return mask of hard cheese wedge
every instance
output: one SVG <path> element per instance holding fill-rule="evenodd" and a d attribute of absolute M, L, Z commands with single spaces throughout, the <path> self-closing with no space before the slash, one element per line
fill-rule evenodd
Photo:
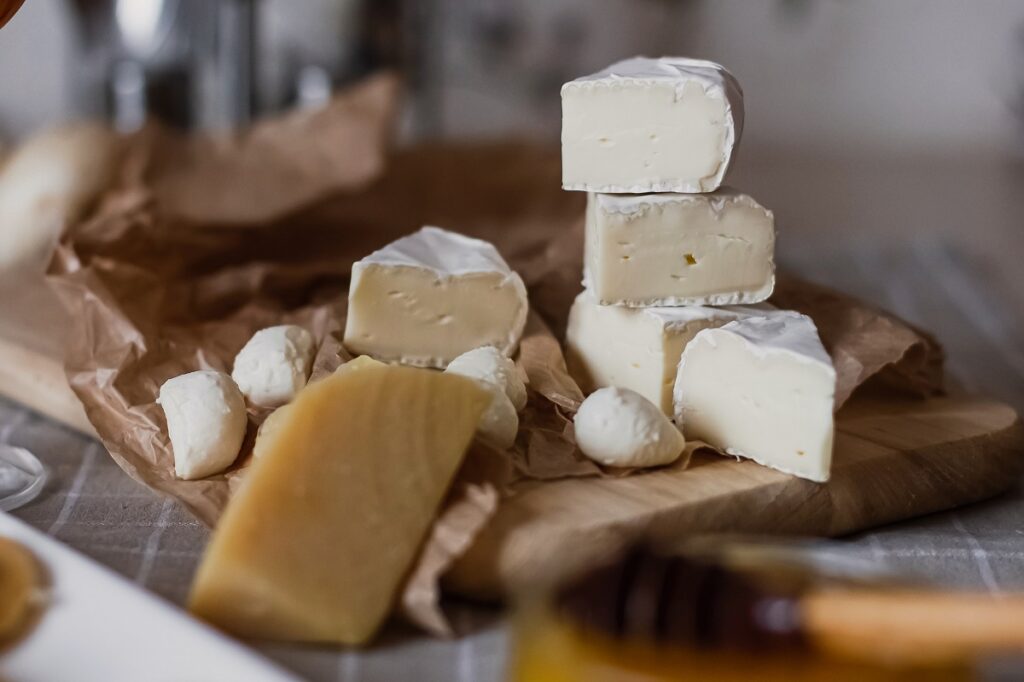
<path fill-rule="evenodd" d="M 492 396 L 470 379 L 420 369 L 363 364 L 357 371 L 340 371 L 305 388 L 281 415 L 270 432 L 263 434 L 261 454 L 223 515 L 196 576 L 189 608 L 200 617 L 238 635 L 281 640 L 354 644 L 366 642 L 383 622 Z"/>
<path fill-rule="evenodd" d="M 676 422 L 688 440 L 702 440 L 732 455 L 746 457 L 766 466 L 820 483 L 829 479 L 833 440 L 833 413 L 836 373 L 810 318 L 797 313 L 780 311 L 729 323 L 721 328 L 702 330 L 683 350 L 674 389 Z"/>
<path fill-rule="evenodd" d="M 773 310 L 770 305 L 713 307 L 697 306 L 635 308 L 599 304 L 589 291 L 584 291 L 575 300 L 570 311 L 566 339 L 568 369 L 583 390 L 588 393 L 599 388 L 611 386 L 632 389 L 660 407 L 668 415 L 672 414 L 672 392 L 679 360 L 685 346 L 700 330 L 724 325 L 735 320 Z"/>
<path fill-rule="evenodd" d="M 627 195 L 589 194 L 586 222 L 585 283 L 601 303 L 634 306 L 730 305 L 762 302 L 771 295 L 775 282 L 774 263 L 775 230 L 773 214 L 747 195 L 726 187 L 712 194 L 661 194 Z"/>

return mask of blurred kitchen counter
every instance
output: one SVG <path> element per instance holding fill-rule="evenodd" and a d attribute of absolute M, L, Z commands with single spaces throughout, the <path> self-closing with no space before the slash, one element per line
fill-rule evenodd
<path fill-rule="evenodd" d="M 968 391 L 992 395 L 1024 411 L 1024 267 L 1024 163 L 979 159 L 911 159 L 884 162 L 798 158 L 781 151 L 741 157 L 731 181 L 776 211 L 779 230 L 779 260 L 783 267 L 873 301 L 934 332 L 946 346 L 952 381 Z M 182 603 L 208 532 L 177 505 L 145 489 L 124 475 L 96 442 L 7 400 L 0 399 L 0 440 L 32 449 L 52 470 L 53 478 L 40 498 L 15 514 L 175 603 Z M 992 590 L 1024 589 L 1024 539 L 1019 530 L 1024 511 L 1024 488 L 1019 484 L 1012 493 L 988 502 L 887 527 L 838 542 L 821 542 L 821 553 L 885 562 L 895 569 L 915 572 L 948 584 Z M 278 646 L 262 647 L 267 654 L 313 680 L 497 680 L 502 674 L 507 646 L 507 624 L 494 611 L 462 605 L 454 610 L 456 625 L 466 634 L 453 641 L 434 641 L 395 626 L 375 648 L 361 653 Z"/>

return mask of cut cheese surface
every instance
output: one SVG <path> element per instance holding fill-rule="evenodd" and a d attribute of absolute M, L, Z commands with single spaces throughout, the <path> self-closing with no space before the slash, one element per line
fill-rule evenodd
<path fill-rule="evenodd" d="M 619 193 L 673 192 L 700 193 L 718 189 L 729 167 L 743 127 L 743 94 L 737 82 L 722 66 L 708 61 L 676 57 L 651 58 L 639 57 L 621 61 L 598 73 L 568 82 L 562 88 L 562 157 L 564 189 Z"/>
<path fill-rule="evenodd" d="M 673 414 L 672 392 L 679 360 L 685 346 L 700 330 L 724 325 L 732 321 L 774 309 L 767 304 L 716 308 L 702 306 L 635 308 L 598 304 L 591 292 L 584 291 L 576 298 L 570 311 L 566 338 L 567 362 L 570 373 L 585 393 L 604 387 L 614 386 L 635 391 L 659 407 L 668 415 Z"/>
<path fill-rule="evenodd" d="M 281 412 L 270 431 L 262 435 L 261 453 L 221 518 L 196 576 L 190 598 L 190 610 L 211 623 L 241 636 L 293 641 L 361 644 L 371 638 L 387 615 L 491 398 L 490 394 L 470 379 L 409 367 L 376 366 L 364 361 L 346 371 L 339 371 L 308 386 Z"/>
<path fill-rule="evenodd" d="M 766 466 L 820 483 L 829 479 L 833 440 L 833 411 L 836 374 L 831 361 L 819 339 L 814 323 L 804 315 L 782 311 L 764 316 L 734 321 L 720 328 L 703 330 L 686 346 L 680 361 L 674 391 L 676 422 L 688 440 L 702 440 L 732 455 L 750 458 Z"/>
<path fill-rule="evenodd" d="M 490 243 L 433 227 L 426 227 L 417 232 L 398 240 L 353 265 L 344 343 L 349 352 L 369 355 L 377 359 L 416 366 L 442 368 L 462 353 L 483 346 L 494 346 L 508 356 L 514 352 L 524 328 L 528 309 L 527 293 L 523 282 Z"/>
<path fill-rule="evenodd" d="M 727 305 L 757 303 L 766 300 L 772 293 L 775 281 L 774 259 L 775 233 L 773 213 L 745 194 L 726 188 L 711 194 L 589 195 L 586 220 L 585 269 L 586 284 L 601 303 L 637 306 Z"/>

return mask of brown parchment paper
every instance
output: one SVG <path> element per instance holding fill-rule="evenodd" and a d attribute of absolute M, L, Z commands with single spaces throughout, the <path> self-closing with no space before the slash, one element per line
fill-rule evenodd
<path fill-rule="evenodd" d="M 439 605 L 438 579 L 485 529 L 507 486 L 516 479 L 624 476 L 632 472 L 604 470 L 581 456 L 574 446 L 571 417 L 584 396 L 566 371 L 559 341 L 571 301 L 580 288 L 583 194 L 561 191 L 558 149 L 515 143 L 425 145 L 389 153 L 388 138 L 398 92 L 394 79 L 380 75 L 344 93 L 324 109 L 260 123 L 246 134 L 231 138 L 185 137 L 152 126 L 127 141 L 117 180 L 86 219 L 71 226 L 57 246 L 48 279 L 70 315 L 66 375 L 108 451 L 129 475 L 154 489 L 175 497 L 204 522 L 213 526 L 248 464 L 255 427 L 266 415 L 254 412 L 244 453 L 228 472 L 199 481 L 177 481 L 163 414 L 154 401 L 163 380 L 203 367 L 229 371 L 235 354 L 258 328 L 290 321 L 307 327 L 319 342 L 313 380 L 348 359 L 340 341 L 350 264 L 374 249 L 427 223 L 491 240 L 527 283 L 533 308 L 517 359 L 531 391 L 514 451 L 503 454 L 474 448 L 456 482 L 398 602 L 408 618 L 435 633 L 450 631 Z M 842 399 L 870 376 L 886 373 L 891 386 L 924 394 L 941 390 L 941 355 L 932 340 L 893 317 L 844 296 L 792 280 L 782 280 L 776 302 L 811 314 L 837 364 Z"/>

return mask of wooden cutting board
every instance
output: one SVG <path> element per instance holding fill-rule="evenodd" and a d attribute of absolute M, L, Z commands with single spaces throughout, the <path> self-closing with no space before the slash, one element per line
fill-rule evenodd
<path fill-rule="evenodd" d="M 624 543 L 642 536 L 669 543 L 681 536 L 704 533 L 760 533 L 835 536 L 984 499 L 1014 486 L 1024 468 L 1024 429 L 1012 407 L 981 398 L 955 397 L 918 400 L 859 395 L 839 413 L 832 477 L 827 484 L 817 484 L 776 472 L 751 462 L 698 452 L 686 470 L 667 470 L 615 479 L 567 479 L 551 482 L 522 482 L 515 487 L 514 496 L 503 502 L 485 532 L 449 575 L 448 586 L 468 596 L 491 598 L 561 578 L 608 556 Z"/>

